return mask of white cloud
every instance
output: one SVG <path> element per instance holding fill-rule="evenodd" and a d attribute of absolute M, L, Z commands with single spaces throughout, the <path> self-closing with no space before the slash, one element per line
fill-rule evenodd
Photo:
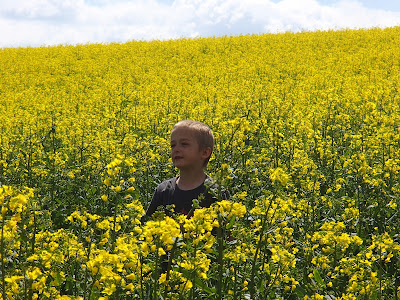
<path fill-rule="evenodd" d="M 346 0 L 326 2 L 314 0 L 245 0 L 163 0 L 62 0 L 0 0 L 0 47 L 55 45 L 60 44 L 123 42 L 131 40 L 171 39 L 185 37 L 231 35 L 271 32 L 328 29 L 382 27 L 400 25 L 400 13 L 377 8 L 370 8 L 355 0 Z"/>

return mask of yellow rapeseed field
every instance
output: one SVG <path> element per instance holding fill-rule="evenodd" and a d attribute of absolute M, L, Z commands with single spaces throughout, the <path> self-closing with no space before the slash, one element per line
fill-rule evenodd
<path fill-rule="evenodd" d="M 400 187 L 400 27 L 383 29 L 353 30 L 272 34 L 107 44 L 0 49 L 0 299 L 397 299 L 400 295 L 400 260 L 399 223 Z M 145 222 L 142 217 L 157 183 L 177 174 L 169 156 L 169 133 L 174 123 L 184 119 L 200 120 L 209 125 L 215 134 L 216 148 L 206 171 L 231 194 L 230 199 L 222 199 L 209 208 L 196 209 L 193 217 L 156 215 Z"/>

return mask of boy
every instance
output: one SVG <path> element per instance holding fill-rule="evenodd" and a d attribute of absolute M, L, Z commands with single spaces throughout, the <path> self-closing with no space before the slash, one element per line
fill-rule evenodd
<path fill-rule="evenodd" d="M 199 199 L 201 207 L 208 207 L 217 200 L 207 191 L 204 182 L 211 181 L 210 177 L 206 175 L 205 170 L 213 150 L 214 142 L 214 137 L 210 128 L 202 122 L 190 120 L 186 120 L 176 123 L 171 132 L 171 156 L 174 166 L 178 168 L 180 172 L 179 176 L 165 181 L 158 185 L 156 189 L 151 202 L 146 212 L 146 216 L 151 216 L 157 209 L 160 206 L 174 205 L 175 212 L 187 215 L 191 211 L 193 199 Z M 204 197 L 200 197 L 201 193 Z"/>

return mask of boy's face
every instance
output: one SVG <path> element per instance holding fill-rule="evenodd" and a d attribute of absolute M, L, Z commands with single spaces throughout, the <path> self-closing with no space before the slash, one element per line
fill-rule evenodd
<path fill-rule="evenodd" d="M 210 156 L 212 150 L 208 147 L 200 149 L 199 144 L 195 138 L 191 129 L 185 128 L 177 128 L 172 131 L 171 136 L 171 156 L 174 166 L 181 170 L 184 169 L 202 169 L 204 164 L 205 159 Z"/>

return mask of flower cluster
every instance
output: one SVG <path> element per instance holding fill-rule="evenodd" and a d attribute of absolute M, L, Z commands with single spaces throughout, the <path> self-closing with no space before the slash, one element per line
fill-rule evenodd
<path fill-rule="evenodd" d="M 400 204 L 400 116 L 399 112 L 400 60 L 399 27 L 383 29 L 290 33 L 161 41 L 8 49 L 0 49 L 0 214 L 0 299 L 346 299 L 399 299 L 400 258 L 398 209 Z M 177 174 L 170 157 L 169 133 L 173 125 L 181 119 L 199 119 L 211 127 L 215 135 L 215 146 L 206 171 L 217 183 L 209 187 L 218 200 L 209 208 L 197 208 L 189 217 L 158 213 L 152 218 L 142 218 L 157 184 Z"/>

